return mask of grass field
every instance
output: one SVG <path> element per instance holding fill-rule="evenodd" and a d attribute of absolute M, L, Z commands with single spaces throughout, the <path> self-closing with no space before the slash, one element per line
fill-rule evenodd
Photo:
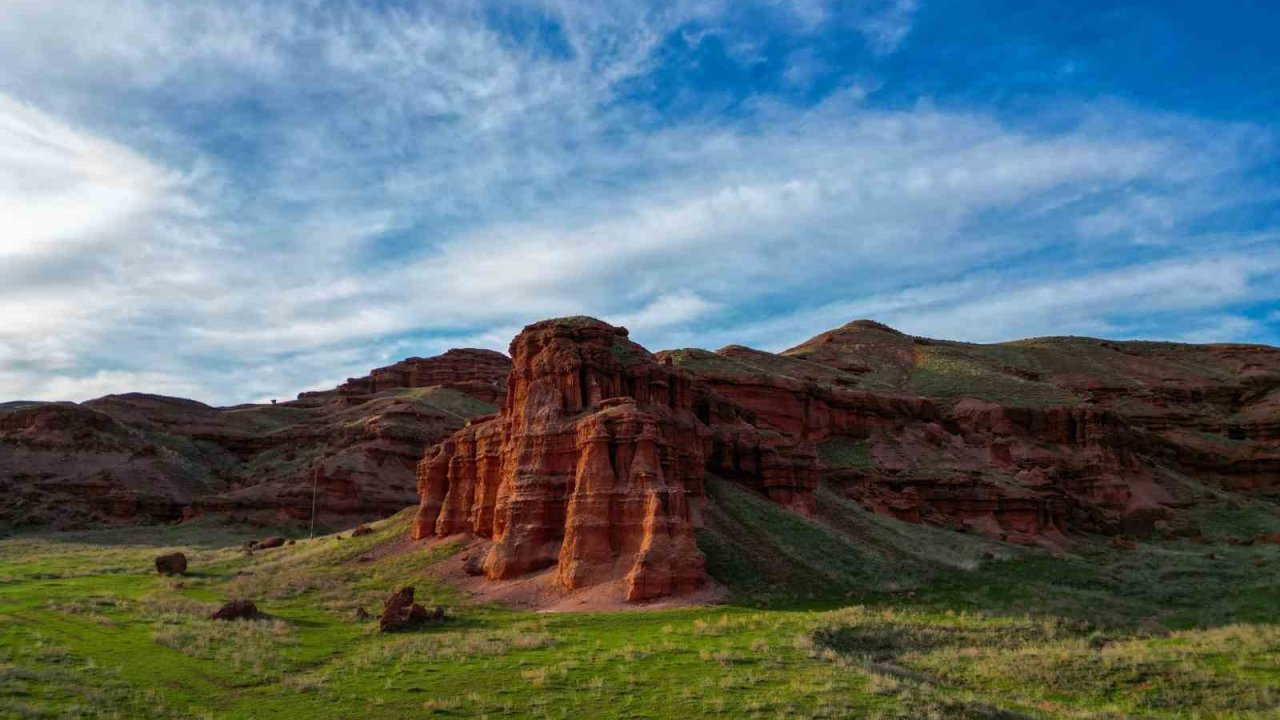
<path fill-rule="evenodd" d="M 831 493 L 819 493 L 821 524 L 792 515 L 729 483 L 712 481 L 708 528 L 701 537 L 712 573 L 729 585 L 732 597 L 726 606 L 626 613 L 538 614 L 475 604 L 423 573 L 455 552 L 452 545 L 430 549 L 403 543 L 407 513 L 376 524 L 374 535 L 359 538 L 326 536 L 248 555 L 240 545 L 266 532 L 212 524 L 12 537 L 0 540 L 0 718 L 468 718 L 869 717 L 892 718 L 1280 718 L 1280 547 L 1229 545 L 1221 532 L 1210 546 L 1181 539 L 1141 544 L 1133 551 L 1087 542 L 1066 558 L 896 522 L 862 512 Z M 394 635 L 378 634 L 375 620 L 354 620 L 357 606 L 377 615 L 382 597 L 403 583 L 416 586 L 420 602 L 445 605 L 451 620 L 441 627 Z M 1226 501 L 1203 512 L 1210 527 L 1274 528 L 1280 515 L 1272 505 Z M 219 601 L 235 597 L 253 598 L 267 618 L 220 624 L 204 618 Z M 156 577 L 153 556 L 174 547 L 192 560 L 188 577 Z"/>

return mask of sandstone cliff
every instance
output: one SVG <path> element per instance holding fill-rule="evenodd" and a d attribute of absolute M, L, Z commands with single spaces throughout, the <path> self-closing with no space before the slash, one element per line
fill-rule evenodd
<path fill-rule="evenodd" d="M 1195 501 L 1207 483 L 1229 488 L 1279 489 L 1275 407 L 1280 393 L 1280 351 L 1265 347 L 1116 343 L 1069 337 L 986 346 L 913 338 L 876 323 L 857 321 L 779 355 L 733 345 L 720 351 L 680 350 L 651 354 L 629 340 L 626 331 L 586 317 L 531 324 L 511 344 L 513 367 L 501 413 L 470 424 L 429 453 L 417 469 L 420 504 L 414 533 L 417 538 L 469 533 L 491 541 L 481 570 L 492 579 L 507 579 L 554 565 L 556 583 L 567 590 L 620 580 L 632 601 L 685 592 L 702 584 L 703 562 L 691 536 L 700 514 L 706 472 L 738 482 L 799 513 L 824 519 L 814 492 L 820 482 L 871 510 L 914 523 L 929 523 L 1012 542 L 1058 545 L 1081 533 L 1194 532 L 1179 510 Z"/>
<path fill-rule="evenodd" d="M 513 366 L 501 414 L 470 425 L 438 447 L 417 471 L 421 503 L 415 525 L 415 537 L 470 532 L 493 539 L 482 569 L 492 579 L 506 579 L 555 564 L 558 584 L 573 589 L 612 580 L 624 581 L 628 600 L 643 600 L 693 589 L 704 581 L 703 559 L 695 544 L 690 498 L 701 495 L 705 429 L 694 415 L 690 377 L 658 363 L 648 352 L 628 340 L 626 331 L 584 317 L 531 324 L 511 343 Z"/>
<path fill-rule="evenodd" d="M 342 523 L 379 518 L 415 503 L 414 468 L 424 450 L 463 426 L 468 417 L 494 411 L 492 403 L 504 390 L 510 362 L 502 354 L 481 350 L 455 350 L 437 358 L 413 358 L 395 366 L 413 368 L 407 377 L 385 377 L 376 385 L 354 381 L 332 391 L 302 394 L 295 402 L 215 408 L 194 401 L 143 394 L 114 395 L 82 403 L 7 403 L 0 408 L 0 528 L 26 526 L 79 527 L 87 524 L 167 521 L 202 512 L 226 512 L 271 523 L 309 518 L 314 484 L 319 519 Z"/>

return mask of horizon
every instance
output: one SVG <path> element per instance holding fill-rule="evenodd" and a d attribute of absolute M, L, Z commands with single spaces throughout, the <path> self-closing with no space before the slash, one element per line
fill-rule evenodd
<path fill-rule="evenodd" d="M 299 399 L 303 393 L 331 391 L 346 381 L 367 376 L 370 372 L 413 359 L 430 360 L 454 351 L 481 350 L 496 352 L 507 358 L 511 358 L 508 347 L 479 347 L 459 346 L 445 349 L 427 356 L 406 356 L 381 366 L 369 368 L 356 375 L 329 385 L 317 385 L 306 387 L 291 395 L 271 397 L 266 396 L 239 402 L 220 402 L 215 399 L 196 399 L 150 392 L 144 388 L 126 389 L 94 397 L 77 400 L 44 401 L 25 398 L 0 399 L 0 407 L 31 402 L 71 402 L 76 404 L 109 397 L 139 395 L 196 402 L 219 410 L 248 405 L 287 403 Z M 1234 346 L 1274 348 L 1278 346 L 1262 343 L 1216 342 L 1188 343 L 1151 338 L 1133 338 L 1123 339 L 1076 335 L 1046 335 L 978 343 L 946 338 L 911 335 L 871 318 L 859 318 L 818 333 L 797 344 L 771 352 L 783 354 L 801 347 L 821 335 L 861 323 L 868 323 L 912 338 L 937 342 L 984 345 L 994 345 L 1043 340 L 1090 340 L 1102 342 L 1137 342 L 1205 346 Z M 640 344 L 652 353 L 698 349 L 718 353 L 730 347 L 745 347 L 749 349 L 759 349 L 737 343 L 730 343 L 717 348 L 699 348 L 695 346 L 651 348 Z M 556 318 L 545 318 L 525 324 L 524 328 L 543 321 L 582 317 L 599 320 L 590 316 L 563 316 Z"/>
<path fill-rule="evenodd" d="M 74 6 L 0 0 L 0 347 L 0 401 L 84 400 L 112 393 L 145 392 L 228 406 L 326 388 L 409 356 L 435 356 L 454 346 L 505 350 L 526 319 L 585 314 L 625 327 L 647 349 L 744 345 L 777 352 L 857 318 L 873 318 L 912 336 L 985 343 L 1044 337 L 1280 345 L 1280 143 L 1280 49 L 1269 36 L 1280 10 L 1241 2 L 1211 8 L 1189 1 L 1125 5 L 982 2 L 961 6 L 924 0 L 629 3 L 315 3 L 232 0 L 194 5 L 166 0 L 86 0 Z"/>

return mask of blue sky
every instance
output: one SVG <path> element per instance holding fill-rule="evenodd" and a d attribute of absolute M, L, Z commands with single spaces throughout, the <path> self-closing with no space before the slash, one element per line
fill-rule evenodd
<path fill-rule="evenodd" d="M 983 342 L 1052 334 L 1280 343 L 1280 43 L 1280 4 L 1250 2 L 962 2 L 958 0 L 578 2 L 574 0 L 459 2 L 0 0 L 0 339 L 0 399 L 73 399 L 140 389 L 221 404 L 293 395 L 401 358 L 462 346 L 504 347 L 522 325 L 544 317 L 586 313 L 625 325 L 650 349 L 741 343 L 776 351 L 855 318 L 871 317 L 916 334 Z"/>

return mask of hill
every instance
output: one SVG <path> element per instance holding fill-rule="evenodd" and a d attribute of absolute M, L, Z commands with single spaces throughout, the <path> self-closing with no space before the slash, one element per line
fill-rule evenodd
<path fill-rule="evenodd" d="M 154 475 L 111 476 L 190 498 L 181 524 L 62 532 L 28 530 L 0 539 L 0 717 L 476 717 L 1269 718 L 1280 708 L 1280 637 L 1272 621 L 1280 599 L 1280 526 L 1274 434 L 1277 350 L 1263 347 L 1121 343 L 1073 338 L 978 346 L 912 338 L 877 324 L 856 322 L 777 355 L 741 347 L 649 353 L 620 329 L 587 317 L 533 323 L 513 340 L 502 383 L 468 380 L 470 391 L 444 384 L 417 359 L 291 403 L 221 409 L 155 396 L 117 396 L 81 404 L 10 404 L 0 413 L 5 441 L 60 469 L 59 451 L 87 467 L 113 460 Z M 312 443 L 346 458 L 377 458 L 386 437 L 336 429 L 390 426 L 407 406 L 419 431 L 393 455 L 396 483 L 416 475 L 416 505 L 354 533 L 355 518 L 405 500 L 375 472 L 358 476 L 356 502 L 321 485 L 327 523 L 341 531 L 312 538 L 296 521 L 309 487 L 304 473 L 282 471 L 233 490 L 216 483 L 254 464 Z M 378 632 L 378 605 L 404 585 L 445 613 L 443 623 L 400 633 Z M 209 618 L 220 602 L 253 600 L 261 615 L 226 623 Z M 183 577 L 157 576 L 155 558 L 182 551 L 191 563 Z M 66 504 L 102 516 L 103 498 L 82 492 Z M 248 542 L 279 534 L 276 548 Z"/>
<path fill-rule="evenodd" d="M 321 524 L 385 517 L 416 501 L 414 467 L 426 448 L 463 426 L 467 418 L 495 410 L 493 403 L 503 393 L 509 362 L 502 354 L 481 350 L 454 350 L 433 359 L 411 358 L 330 391 L 306 393 L 289 402 L 216 408 L 191 400 L 136 393 L 108 396 L 82 403 L 10 403 L 0 406 L 0 493 L 7 499 L 0 507 L 0 528 L 49 527 L 72 528 L 98 524 L 173 521 L 204 512 L 234 513 L 240 519 L 305 521 L 311 516 L 313 486 Z"/>

